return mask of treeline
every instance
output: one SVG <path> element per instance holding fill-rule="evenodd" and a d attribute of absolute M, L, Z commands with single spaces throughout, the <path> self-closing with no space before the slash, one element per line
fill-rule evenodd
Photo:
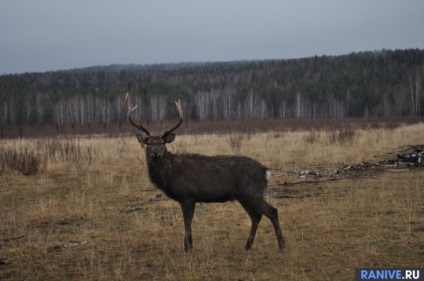
<path fill-rule="evenodd" d="M 131 104 L 138 105 L 135 117 L 148 121 L 176 118 L 174 100 L 181 99 L 186 117 L 192 119 L 224 119 L 247 118 L 261 119 L 270 118 L 312 118 L 385 117 L 424 116 L 424 94 L 422 85 L 424 78 L 424 50 L 408 49 L 356 53 L 340 56 L 325 56 L 285 60 L 250 61 L 145 65 L 122 65 L 102 66 L 65 71 L 0 76 L 0 124 L 40 124 L 51 123 L 56 125 L 119 122 L 126 118 L 123 97 L 126 92 L 130 92 Z"/>

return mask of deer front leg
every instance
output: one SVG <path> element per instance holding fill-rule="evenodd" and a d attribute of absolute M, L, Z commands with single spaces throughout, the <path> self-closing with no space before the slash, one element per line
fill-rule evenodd
<path fill-rule="evenodd" d="M 186 202 L 180 202 L 183 213 L 185 229 L 184 248 L 185 252 L 187 252 L 191 251 L 192 247 L 192 243 L 191 226 L 195 208 L 195 202 L 188 201 Z"/>

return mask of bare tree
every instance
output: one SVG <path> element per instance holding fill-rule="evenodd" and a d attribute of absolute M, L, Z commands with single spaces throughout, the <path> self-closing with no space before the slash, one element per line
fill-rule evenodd
<path fill-rule="evenodd" d="M 250 90 L 246 103 L 246 109 L 245 111 L 247 116 L 246 117 L 252 118 L 256 117 L 255 111 L 256 107 L 256 97 L 252 90 L 251 92 Z"/>
<path fill-rule="evenodd" d="M 235 91 L 231 88 L 225 87 L 227 88 L 224 88 L 222 97 L 223 101 L 223 117 L 227 119 L 231 118 L 232 116 L 232 103 L 234 92 Z"/>
<path fill-rule="evenodd" d="M 419 115 L 421 94 L 421 77 L 419 72 L 417 71 L 415 75 L 415 79 L 413 79 L 412 74 L 409 78 L 410 86 L 410 100 L 411 116 L 415 116 Z"/>
<path fill-rule="evenodd" d="M 268 113 L 268 109 L 266 101 L 263 99 L 261 99 L 260 108 L 260 115 L 261 119 L 263 119 L 267 117 Z"/>
<path fill-rule="evenodd" d="M 410 84 L 410 112 L 412 116 L 415 116 L 416 114 L 415 107 L 416 103 L 416 99 L 414 91 L 414 87 L 412 79 L 412 75 L 409 80 Z"/>
<path fill-rule="evenodd" d="M 198 113 L 199 119 L 203 120 L 208 118 L 209 116 L 209 109 L 210 97 L 210 93 L 208 92 L 199 92 L 195 97 L 195 102 Z"/>
<path fill-rule="evenodd" d="M 282 118 L 286 118 L 286 112 L 287 110 L 286 101 L 285 99 L 280 103 L 279 110 L 279 117 Z"/>
<path fill-rule="evenodd" d="M 271 174 L 268 168 L 251 158 L 240 156 L 208 156 L 193 154 L 173 154 L 167 150 L 165 144 L 173 142 L 176 136 L 174 132 L 183 122 L 183 113 L 180 101 L 175 102 L 181 119 L 175 126 L 159 135 L 152 136 L 148 130 L 139 122 L 132 120 L 131 115 L 136 107 L 131 108 L 128 104 L 128 93 L 125 98 L 129 122 L 143 133 L 137 135 L 138 142 L 146 145 L 146 155 L 149 177 L 153 184 L 163 191 L 166 195 L 179 203 L 182 209 L 185 228 L 184 249 L 189 252 L 192 248 L 192 241 L 191 226 L 196 202 L 221 202 L 237 200 L 249 215 L 252 223 L 250 233 L 245 247 L 248 251 L 251 247 L 260 221 L 263 214 L 270 219 L 274 227 L 278 242 L 279 249 L 283 251 L 284 241 L 280 227 L 277 210 L 265 201 L 264 192 L 267 186 L 267 181 Z"/>
<path fill-rule="evenodd" d="M 212 90 L 211 94 L 210 92 L 210 97 L 212 101 L 212 111 L 213 119 L 215 119 L 219 118 L 218 103 L 218 98 L 220 97 L 220 93 L 218 91 L 214 90 Z"/>
<path fill-rule="evenodd" d="M 57 125 L 63 125 L 65 122 L 65 115 L 64 102 L 63 100 L 59 100 L 54 106 L 53 113 L 53 115 Z"/>
<path fill-rule="evenodd" d="M 295 109 L 294 107 L 295 113 L 295 117 L 298 118 L 303 117 L 303 100 L 301 95 L 300 92 L 297 92 L 296 94 L 295 105 Z"/>
<path fill-rule="evenodd" d="M 162 95 L 152 95 L 150 98 L 150 120 L 163 120 L 165 117 L 167 99 L 166 96 Z"/>

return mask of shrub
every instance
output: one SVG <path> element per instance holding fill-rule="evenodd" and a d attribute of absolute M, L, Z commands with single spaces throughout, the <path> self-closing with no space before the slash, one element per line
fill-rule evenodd
<path fill-rule="evenodd" d="M 74 138 L 65 138 L 63 139 L 50 139 L 45 142 L 44 150 L 46 154 L 51 161 L 59 161 L 68 162 L 72 164 L 77 168 L 81 168 L 85 164 L 90 165 L 95 162 L 99 155 L 99 148 L 92 145 L 85 147 L 81 146 L 78 140 Z"/>
<path fill-rule="evenodd" d="M 319 141 L 320 137 L 320 132 L 318 131 L 312 130 L 314 131 L 309 132 L 309 134 L 307 134 L 307 135 L 303 137 L 304 141 L 308 143 L 313 144 L 318 141 Z"/>
<path fill-rule="evenodd" d="M 237 134 L 230 134 L 229 137 L 229 143 L 230 147 L 234 152 L 235 154 L 239 154 L 239 153 L 241 149 L 241 145 L 244 138 L 243 135 Z"/>
<path fill-rule="evenodd" d="M 4 150 L 1 146 L 0 148 L 0 176 L 4 174 L 5 174 L 6 170 L 6 163 L 3 156 L 4 154 Z"/>
<path fill-rule="evenodd" d="M 337 130 L 330 131 L 329 134 L 329 142 L 333 144 L 335 143 L 344 144 L 353 140 L 356 134 L 356 130 L 354 127 L 348 126 L 347 127 Z"/>
<path fill-rule="evenodd" d="M 47 163 L 47 157 L 42 155 L 42 154 L 28 145 L 20 148 L 2 148 L 0 152 L 0 174 L 4 174 L 8 171 L 13 172 L 17 172 L 21 173 L 26 176 L 36 175 L 38 173 L 45 170 Z"/>

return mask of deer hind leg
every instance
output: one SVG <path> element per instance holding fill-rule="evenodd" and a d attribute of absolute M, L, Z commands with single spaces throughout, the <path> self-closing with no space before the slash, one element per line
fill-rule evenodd
<path fill-rule="evenodd" d="M 194 216 L 195 204 L 194 202 L 183 202 L 182 201 L 181 206 L 183 213 L 184 223 L 185 229 L 184 248 L 185 252 L 188 252 L 192 250 L 192 240 L 191 227 L 193 216 Z"/>
<path fill-rule="evenodd" d="M 277 238 L 280 251 L 282 251 L 284 248 L 285 243 L 282 234 L 280 227 L 278 215 L 278 210 L 265 201 L 262 197 L 261 199 L 258 203 L 255 210 L 260 213 L 264 215 L 270 219 L 274 227 Z"/>
<path fill-rule="evenodd" d="M 253 243 L 258 226 L 260 221 L 263 215 L 255 211 L 253 207 L 246 203 L 242 201 L 239 201 L 249 216 L 252 222 L 249 236 L 247 242 L 245 246 L 245 250 L 249 250 L 251 247 Z"/>

